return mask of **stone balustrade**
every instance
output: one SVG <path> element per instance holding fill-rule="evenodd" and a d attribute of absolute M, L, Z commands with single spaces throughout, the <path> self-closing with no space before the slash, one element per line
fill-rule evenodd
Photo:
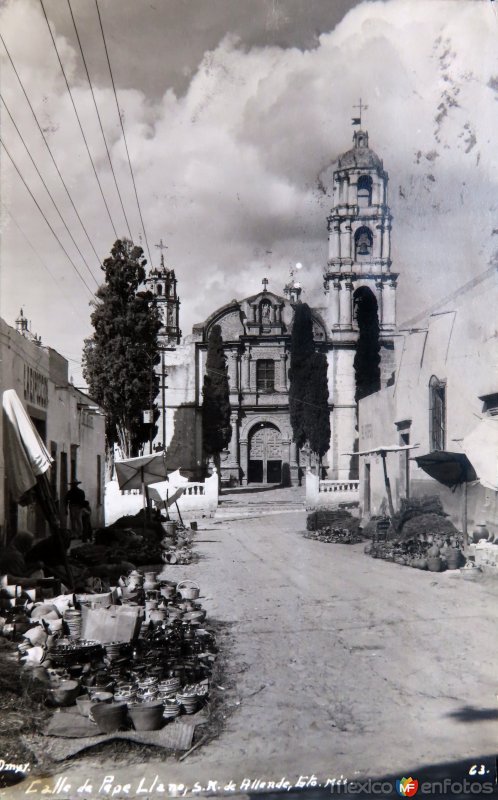
<path fill-rule="evenodd" d="M 318 476 L 308 471 L 306 475 L 306 508 L 331 507 L 344 503 L 355 503 L 359 501 L 359 480 L 320 480 Z"/>

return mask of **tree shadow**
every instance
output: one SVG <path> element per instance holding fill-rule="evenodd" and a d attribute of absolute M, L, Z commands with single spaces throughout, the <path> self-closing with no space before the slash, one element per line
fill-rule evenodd
<path fill-rule="evenodd" d="M 468 723 L 493 720 L 498 720 L 498 709 L 494 708 L 478 708 L 471 706 L 465 706 L 460 709 L 449 713 L 448 716 L 453 718 L 461 722 Z"/>

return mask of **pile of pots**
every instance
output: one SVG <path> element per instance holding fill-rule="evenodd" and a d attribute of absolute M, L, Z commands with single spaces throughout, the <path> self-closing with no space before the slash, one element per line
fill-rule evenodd
<path fill-rule="evenodd" d="M 424 570 L 435 572 L 458 569 L 464 565 L 465 561 L 461 547 L 463 538 L 459 535 L 451 536 L 445 536 L 434 534 L 410 539 L 368 543 L 365 547 L 365 553 L 370 555 L 374 558 L 379 558 L 402 565 Z"/>
<path fill-rule="evenodd" d="M 209 689 L 209 680 L 217 651 L 213 633 L 202 627 L 206 614 L 199 599 L 200 589 L 193 581 L 173 582 L 159 579 L 154 572 L 141 573 L 136 570 L 121 580 L 116 595 L 121 594 L 120 604 L 139 605 L 143 618 L 138 637 L 132 642 L 101 642 L 81 640 L 78 635 L 81 629 L 81 612 L 75 595 L 65 595 L 42 603 L 30 602 L 18 608 L 17 620 L 23 619 L 23 625 L 18 625 L 16 635 L 20 659 L 25 664 L 43 667 L 46 677 L 46 701 L 49 706 L 63 707 L 76 705 L 79 712 L 93 720 L 102 733 L 133 726 L 136 730 L 155 730 L 182 714 L 194 714 L 207 700 Z M 79 606 L 92 602 L 90 594 L 83 603 L 81 595 Z"/>

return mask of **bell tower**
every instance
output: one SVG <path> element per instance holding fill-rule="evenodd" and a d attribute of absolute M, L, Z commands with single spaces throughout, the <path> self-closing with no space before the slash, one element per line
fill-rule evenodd
<path fill-rule="evenodd" d="M 357 479 L 357 459 L 344 455 L 355 450 L 358 438 L 357 390 L 354 362 L 359 332 L 357 311 L 368 307 L 370 314 L 377 317 L 380 330 L 380 380 L 372 391 L 385 386 L 394 368 L 394 332 L 396 324 L 396 291 L 398 274 L 391 270 L 391 236 L 392 218 L 388 204 L 388 175 L 379 156 L 370 148 L 368 133 L 361 125 L 361 112 L 365 107 L 360 102 L 360 117 L 354 119 L 353 147 L 339 157 L 333 176 L 333 203 L 328 220 L 328 259 L 324 274 L 324 287 L 327 297 L 326 319 L 331 348 L 327 354 L 330 398 L 335 407 L 331 415 L 331 445 L 327 456 L 329 477 L 333 479 Z"/>
<path fill-rule="evenodd" d="M 388 177 L 381 160 L 369 146 L 368 132 L 355 129 L 353 137 L 354 147 L 339 158 L 337 168 L 333 174 L 333 204 L 328 221 L 329 243 L 329 255 L 324 278 L 325 288 L 328 293 L 328 320 L 332 331 L 349 331 L 354 327 L 354 291 L 361 286 L 367 286 L 376 298 L 381 331 L 394 331 L 396 320 L 396 298 L 397 274 L 391 271 L 391 243 L 390 239 L 392 218 L 387 202 Z"/>

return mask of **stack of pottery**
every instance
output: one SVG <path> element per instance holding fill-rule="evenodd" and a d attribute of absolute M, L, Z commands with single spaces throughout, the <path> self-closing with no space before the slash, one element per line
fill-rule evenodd
<path fill-rule="evenodd" d="M 129 654 L 130 649 L 130 645 L 128 643 L 118 642 L 111 642 L 104 645 L 105 655 L 108 661 L 114 661 L 124 656 Z"/>
<path fill-rule="evenodd" d="M 78 639 L 81 637 L 82 617 L 81 612 L 73 608 L 68 608 L 64 613 L 63 619 L 68 632 L 69 637 L 72 639 Z"/>
<path fill-rule="evenodd" d="M 198 704 L 197 688 L 195 687 L 185 687 L 182 691 L 177 693 L 176 698 L 178 702 L 183 708 L 187 714 L 193 714 L 197 710 Z"/>
<path fill-rule="evenodd" d="M 181 707 L 175 697 L 168 698 L 164 701 L 164 705 L 163 716 L 164 720 L 169 721 L 178 717 L 181 711 Z"/>
<path fill-rule="evenodd" d="M 158 696 L 161 700 L 165 700 L 176 697 L 176 693 L 180 690 L 181 686 L 181 682 L 179 677 L 175 677 L 163 680 L 158 684 L 157 688 L 158 692 Z"/>

